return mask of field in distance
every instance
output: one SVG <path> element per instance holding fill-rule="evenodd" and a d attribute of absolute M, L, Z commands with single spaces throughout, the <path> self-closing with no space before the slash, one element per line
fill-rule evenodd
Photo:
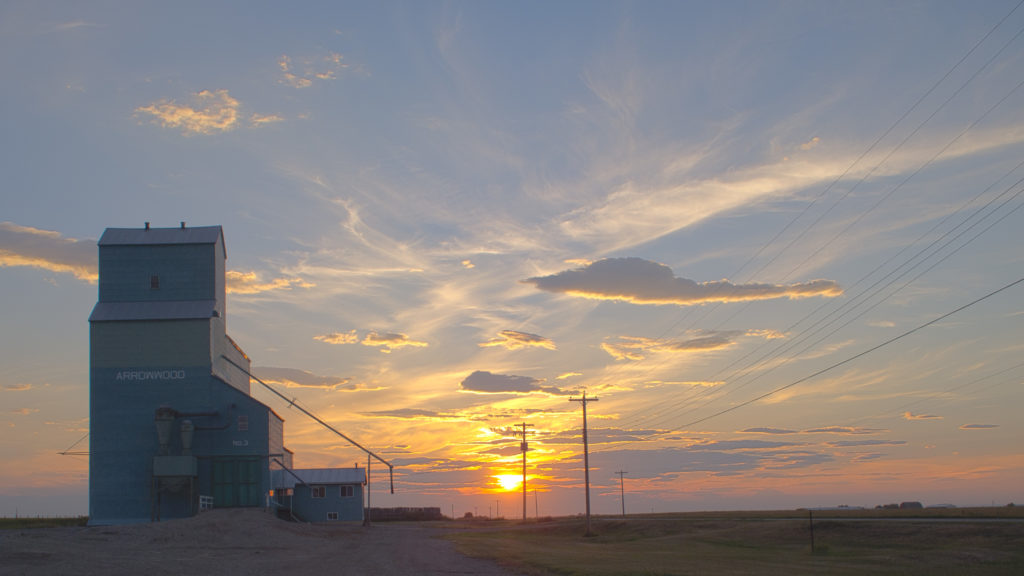
<path fill-rule="evenodd" d="M 593 536 L 584 537 L 585 526 L 583 518 L 544 519 L 540 521 L 454 522 L 463 527 L 447 535 L 462 553 L 495 560 L 515 570 L 538 575 L 604 575 L 827 574 L 925 574 L 929 576 L 971 574 L 983 575 L 1024 574 L 1024 507 L 896 510 L 835 510 L 756 512 L 715 512 L 595 517 L 591 524 Z"/>

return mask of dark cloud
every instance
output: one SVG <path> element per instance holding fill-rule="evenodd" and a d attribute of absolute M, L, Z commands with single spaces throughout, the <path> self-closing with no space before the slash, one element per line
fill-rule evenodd
<path fill-rule="evenodd" d="M 470 392 L 492 394 L 500 394 L 504 393 L 519 394 L 541 393 L 558 396 L 571 395 L 571 391 L 564 391 L 555 387 L 549 387 L 541 386 L 543 381 L 538 379 L 524 376 L 496 374 L 486 371 L 475 371 L 463 380 L 460 385 L 462 390 Z"/>
<path fill-rule="evenodd" d="M 714 441 L 695 444 L 687 447 L 688 450 L 701 451 L 721 451 L 744 450 L 758 450 L 773 449 L 797 446 L 803 446 L 803 443 L 785 442 L 777 442 L 757 440 L 731 440 L 727 441 Z"/>
<path fill-rule="evenodd" d="M 653 352 L 675 354 L 685 354 L 695 352 L 704 352 L 724 349 L 734 345 L 737 339 L 742 336 L 755 336 L 767 338 L 774 338 L 779 337 L 776 332 L 763 330 L 753 330 L 749 331 L 701 331 L 698 336 L 682 340 L 651 339 L 642 337 L 622 336 L 618 337 L 617 341 L 601 343 L 601 347 L 606 353 L 619 360 L 642 360 L 645 352 Z"/>
<path fill-rule="evenodd" d="M 529 347 L 538 347 L 553 350 L 557 350 L 553 341 L 547 338 L 534 334 L 509 330 L 504 330 L 500 332 L 498 337 L 479 344 L 480 347 L 501 347 L 511 350 L 516 350 Z"/>
<path fill-rule="evenodd" d="M 389 410 L 365 412 L 361 412 L 360 415 L 375 417 L 382 417 L 402 419 L 426 419 L 430 420 L 449 419 L 465 419 L 465 417 L 459 414 L 445 413 L 430 410 L 407 408 Z"/>
<path fill-rule="evenodd" d="M 997 428 L 1000 426 L 996 424 L 965 424 L 959 427 L 962 430 L 971 430 L 988 429 Z"/>
<path fill-rule="evenodd" d="M 523 281 L 545 291 L 596 299 L 625 301 L 640 304 L 662 304 L 693 305 L 712 302 L 735 302 L 784 298 L 794 299 L 818 296 L 829 297 L 839 296 L 842 292 L 838 284 L 827 279 L 786 285 L 766 284 L 733 284 L 725 280 L 699 283 L 689 279 L 675 277 L 671 269 L 665 265 L 635 257 L 598 260 L 584 267 L 563 271 L 553 275 L 529 278 Z"/>
<path fill-rule="evenodd" d="M 840 441 L 828 442 L 827 445 L 834 447 L 852 447 L 867 446 L 902 445 L 906 444 L 906 441 L 896 440 L 856 440 L 854 441 Z"/>
<path fill-rule="evenodd" d="M 742 433 L 772 434 L 796 434 L 800 432 L 794 430 L 784 429 L 768 428 L 760 427 L 758 428 L 750 428 L 740 431 Z"/>

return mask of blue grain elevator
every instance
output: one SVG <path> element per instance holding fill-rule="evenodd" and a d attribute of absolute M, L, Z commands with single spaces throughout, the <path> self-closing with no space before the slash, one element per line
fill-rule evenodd
<path fill-rule="evenodd" d="M 249 358 L 226 333 L 225 244 L 221 226 L 187 227 L 184 222 L 177 228 L 106 229 L 99 242 L 99 297 L 90 317 L 90 452 L 89 509 L 91 525 L 120 524 L 191 516 L 203 507 L 265 506 L 271 491 L 271 468 L 280 468 L 276 461 L 291 469 L 291 453 L 283 446 L 283 421 L 273 410 L 250 396 Z"/>

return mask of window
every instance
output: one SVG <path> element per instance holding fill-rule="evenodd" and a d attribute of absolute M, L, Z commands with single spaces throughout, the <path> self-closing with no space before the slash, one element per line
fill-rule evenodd
<path fill-rule="evenodd" d="M 151 278 L 151 289 L 155 290 L 160 288 L 159 277 L 158 275 L 152 275 Z"/>
<path fill-rule="evenodd" d="M 326 486 L 312 486 L 311 489 L 311 498 L 326 498 Z"/>
<path fill-rule="evenodd" d="M 340 488 L 340 497 L 344 498 L 349 497 L 354 497 L 354 487 L 350 485 L 341 485 Z"/>
<path fill-rule="evenodd" d="M 337 521 L 338 519 L 338 513 L 336 512 L 327 512 L 327 520 L 332 521 Z"/>
<path fill-rule="evenodd" d="M 239 415 L 237 418 L 237 430 L 241 432 L 242 431 L 248 431 L 248 415 Z"/>

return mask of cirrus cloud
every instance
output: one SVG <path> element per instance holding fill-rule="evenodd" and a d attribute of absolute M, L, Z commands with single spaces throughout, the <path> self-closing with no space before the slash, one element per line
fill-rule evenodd
<path fill-rule="evenodd" d="M 784 337 L 779 332 L 771 330 L 749 330 L 747 331 L 698 331 L 695 337 L 683 340 L 675 340 L 653 339 L 643 337 L 619 336 L 617 342 L 605 342 L 600 345 L 603 350 L 617 360 L 642 360 L 647 352 L 682 354 L 720 350 L 733 346 L 738 338 L 742 336 L 751 336 L 772 339 Z"/>
<path fill-rule="evenodd" d="M 785 285 L 756 283 L 734 284 L 726 280 L 699 283 L 689 279 L 676 277 L 668 266 L 636 257 L 603 259 L 579 268 L 563 271 L 552 275 L 528 278 L 521 282 L 531 284 L 541 290 L 593 299 L 622 301 L 638 304 L 673 304 L 684 306 L 716 302 L 738 302 L 781 298 L 798 299 L 818 296 L 835 297 L 842 294 L 841 288 L 832 280 L 819 280 Z"/>

